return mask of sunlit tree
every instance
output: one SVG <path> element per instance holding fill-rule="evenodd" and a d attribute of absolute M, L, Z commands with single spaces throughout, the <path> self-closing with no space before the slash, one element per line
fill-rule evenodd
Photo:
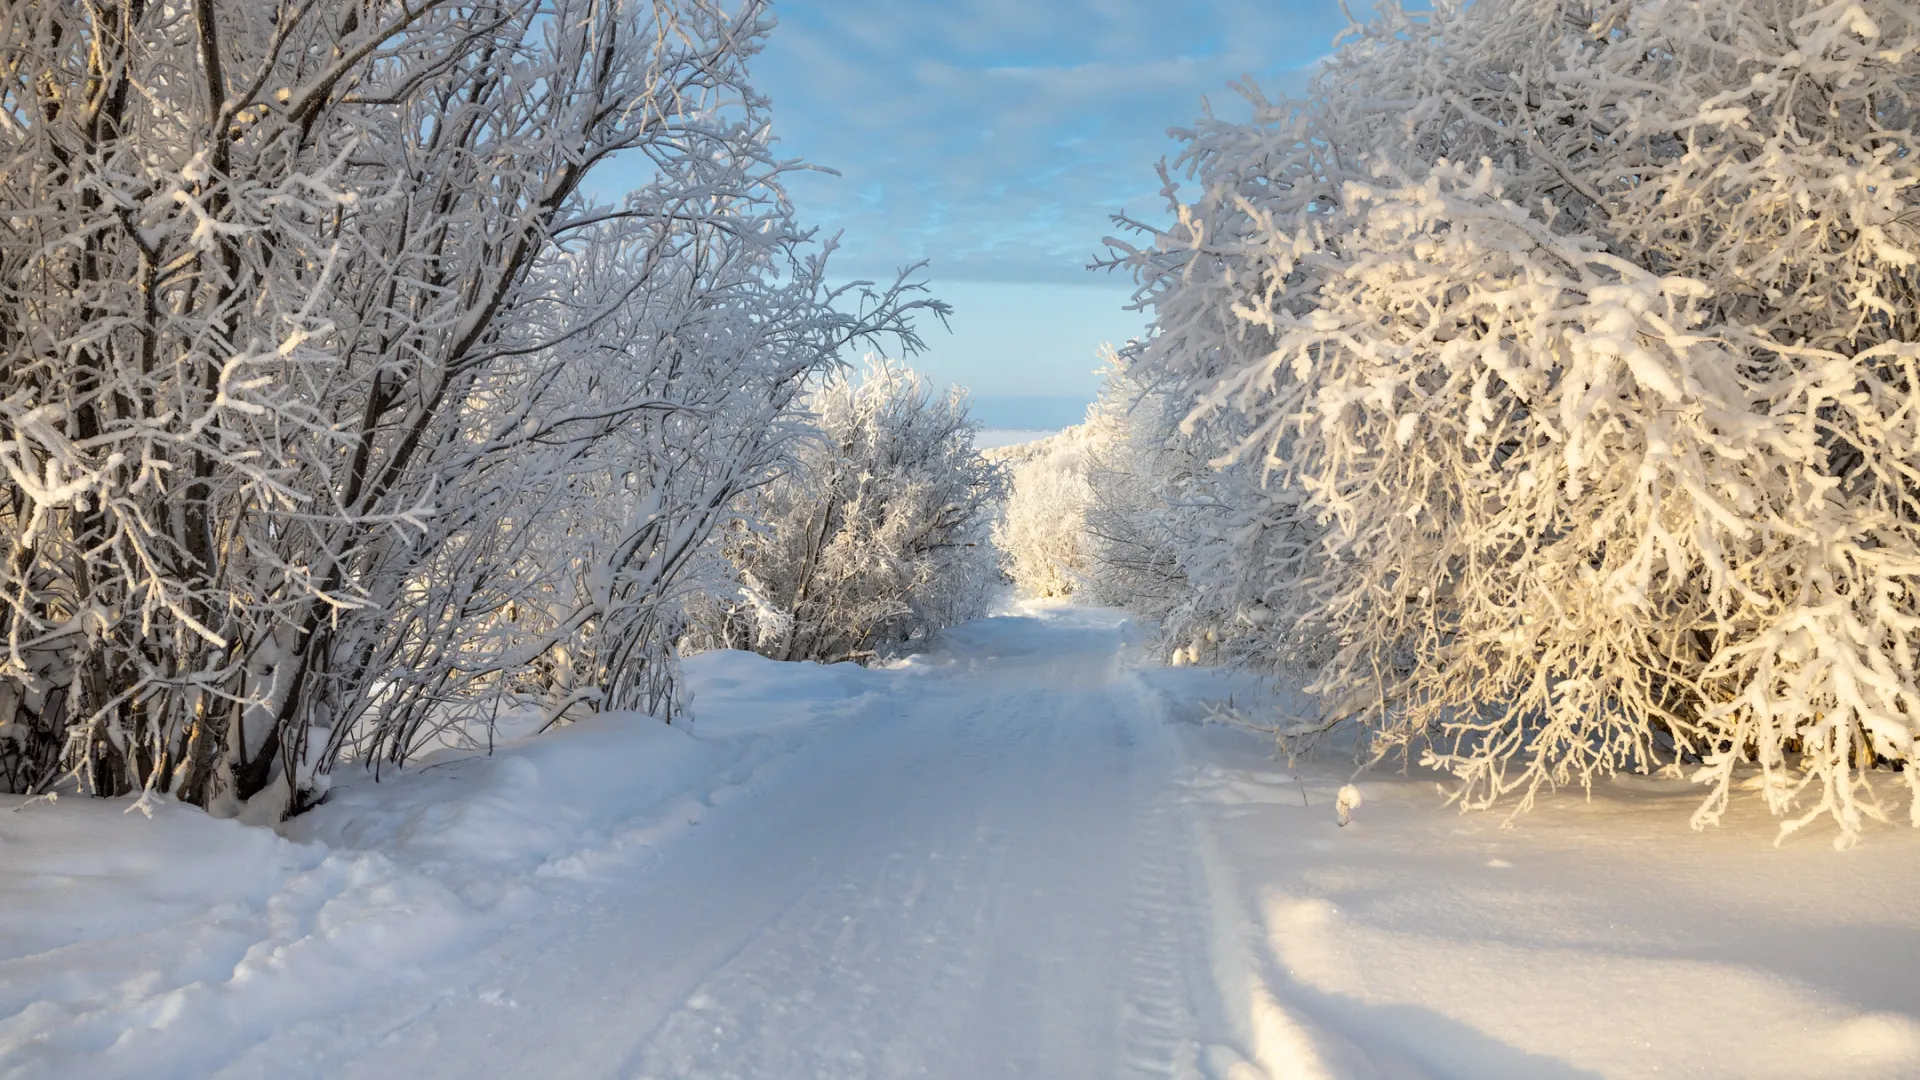
<path fill-rule="evenodd" d="M 1788 831 L 1829 815 L 1849 843 L 1867 818 L 1885 816 L 1871 772 L 1892 765 L 1911 789 L 1920 703 L 1912 656 L 1920 638 L 1920 446 L 1914 263 L 1920 244 L 1914 132 L 1920 17 L 1901 3 L 1795 0 L 1482 0 L 1413 13 L 1390 4 L 1350 34 L 1301 101 L 1270 102 L 1252 90 L 1253 122 L 1201 121 L 1170 168 L 1198 188 L 1172 204 L 1177 221 L 1122 256 L 1136 270 L 1159 332 L 1131 361 L 1133 377 L 1179 391 L 1186 433 L 1207 439 L 1219 463 L 1259 476 L 1241 516 L 1303 508 L 1326 529 L 1315 558 L 1294 564 L 1339 647 L 1315 687 L 1332 704 L 1363 700 L 1380 747 L 1409 746 L 1460 777 L 1470 805 L 1631 768 L 1674 767 L 1712 789 L 1695 823 L 1717 821 L 1737 782 L 1758 788 Z"/>

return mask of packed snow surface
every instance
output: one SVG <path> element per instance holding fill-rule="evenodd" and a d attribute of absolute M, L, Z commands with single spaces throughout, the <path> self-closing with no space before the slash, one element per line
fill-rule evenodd
<path fill-rule="evenodd" d="M 1554 797 L 1508 830 L 1502 816 L 1444 810 L 1431 777 L 1363 774 L 1333 760 L 1290 767 L 1244 731 L 1198 724 L 1203 698 L 1257 699 L 1259 688 L 1200 670 L 1132 667 L 1129 624 L 1109 612 L 1052 607 L 962 626 L 935 653 L 889 669 L 780 664 L 736 652 L 695 657 L 696 720 L 682 728 L 621 715 L 502 745 L 491 757 L 451 749 L 381 783 L 344 775 L 328 804 L 273 833 L 159 800 L 151 821 L 119 801 L 6 802 L 0 834 L 0 1075 L 78 1077 L 924 1077 L 982 1078 L 1895 1077 L 1920 1075 L 1920 845 L 1910 830 L 1881 829 L 1847 853 L 1812 835 L 1772 847 L 1773 823 L 1757 805 L 1706 834 L 1686 828 L 1691 790 L 1649 781 Z"/>

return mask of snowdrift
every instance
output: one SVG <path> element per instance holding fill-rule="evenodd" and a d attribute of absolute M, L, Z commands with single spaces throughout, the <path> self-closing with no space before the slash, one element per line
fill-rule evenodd
<path fill-rule="evenodd" d="M 4 798 L 0 818 L 0 1076 L 210 1076 L 241 1048 L 290 1028 L 325 1043 L 380 1038 L 381 1032 L 332 1029 L 325 1019 L 362 1001 L 370 987 L 421 979 L 432 966 L 481 949 L 542 908 L 543 901 L 606 865 L 683 834 L 793 746 L 807 728 L 856 714 L 879 676 L 852 665 L 778 664 L 750 654 L 718 652 L 689 659 L 686 672 L 699 697 L 698 719 L 677 727 L 637 714 L 607 714 L 540 736 L 506 741 L 491 755 L 445 749 L 381 778 L 345 769 L 325 805 L 274 830 L 222 819 L 164 797 L 151 801 L 151 819 L 134 812 L 133 800 Z M 485 1004 L 486 987 L 423 987 L 423 1004 L 455 993 Z M 235 1068 L 244 1075 L 270 1068 L 243 1056 Z"/>

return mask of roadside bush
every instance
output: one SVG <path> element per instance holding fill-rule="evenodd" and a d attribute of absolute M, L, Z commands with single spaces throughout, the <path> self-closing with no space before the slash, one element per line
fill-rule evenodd
<path fill-rule="evenodd" d="M 1300 100 L 1272 102 L 1249 87 L 1250 123 L 1207 117 L 1181 136 L 1171 226 L 1119 251 L 1155 318 L 1155 334 L 1128 357 L 1126 377 L 1165 395 L 1192 456 L 1218 469 L 1226 510 L 1170 530 L 1190 589 L 1219 596 L 1222 571 L 1292 598 L 1327 630 L 1294 638 L 1333 646 L 1314 686 L 1336 715 L 1356 701 L 1381 753 L 1400 748 L 1456 775 L 1468 806 L 1630 770 L 1670 769 L 1709 788 L 1694 824 L 1717 822 L 1737 786 L 1757 789 L 1788 832 L 1828 816 L 1845 844 L 1886 812 L 1870 774 L 1894 770 L 1920 824 L 1920 690 L 1913 657 L 1920 646 L 1920 159 L 1915 158 L 1920 16 L 1889 0 L 1833 5 L 1803 0 L 1445 0 L 1417 13 L 1389 3 L 1352 31 Z M 1278 524 L 1318 528 L 1311 558 L 1273 558 L 1257 542 Z"/>
<path fill-rule="evenodd" d="M 1071 596 L 1081 587 L 1086 569 L 1086 515 L 1091 494 L 1086 477 L 1090 432 L 1079 424 L 1048 438 L 990 453 L 1005 468 L 1008 492 L 1000 515 L 993 525 L 993 540 L 1000 553 L 1002 569 L 1022 593 L 1043 599 Z"/>
<path fill-rule="evenodd" d="M 811 399 L 817 431 L 801 441 L 785 473 L 743 499 L 740 518 L 722 540 L 721 551 L 739 585 L 737 596 L 694 603 L 688 648 L 745 647 L 780 660 L 868 661 L 918 648 L 941 629 L 983 614 L 996 576 L 988 536 L 990 511 L 1000 485 L 995 471 L 973 446 L 974 430 L 963 393 L 936 394 L 923 378 L 895 360 L 872 359 L 858 382 L 846 371 L 831 375 Z"/>

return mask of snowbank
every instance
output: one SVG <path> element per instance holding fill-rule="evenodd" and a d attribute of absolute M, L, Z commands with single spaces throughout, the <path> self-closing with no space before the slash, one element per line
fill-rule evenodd
<path fill-rule="evenodd" d="M 333 852 L 163 799 L 150 819 L 126 813 L 130 801 L 73 799 L 28 804 L 14 796 L 0 813 L 0 846 L 7 872 L 0 890 L 0 1066 L 8 1076 L 187 1076 L 211 1073 L 201 1055 L 211 1046 L 225 1059 L 233 1046 L 257 1041 L 287 1022 L 337 1009 L 374 977 L 406 979 L 419 963 L 473 941 L 482 924 L 473 907 L 436 879 L 375 852 Z"/>
<path fill-rule="evenodd" d="M 684 669 L 697 694 L 689 730 L 706 739 L 767 732 L 792 727 L 803 727 L 839 718 L 871 702 L 889 680 L 880 669 L 869 669 L 850 662 L 827 665 L 811 662 L 781 663 L 751 652 L 719 649 L 685 659 Z"/>
<path fill-rule="evenodd" d="M 1434 775 L 1366 774 L 1350 826 L 1337 823 L 1336 798 L 1351 773 L 1351 763 L 1275 761 L 1268 741 L 1224 725 L 1182 724 L 1200 852 L 1214 901 L 1214 970 L 1249 1054 L 1271 1076 L 1469 1076 L 1477 1078 L 1702 1077 L 1911 1077 L 1920 1074 L 1920 909 L 1920 837 L 1901 827 L 1877 830 L 1861 848 L 1839 853 L 1817 835 L 1773 847 L 1774 825 L 1759 805 L 1718 831 L 1694 832 L 1680 811 L 1698 797 L 1686 782 L 1624 778 L 1583 796 L 1562 791 L 1512 825 L 1498 812 L 1458 813 L 1443 806 Z M 1160 690 L 1210 676 L 1184 671 L 1151 673 Z M 1198 720 L 1194 697 L 1166 697 L 1170 717 Z"/>
<path fill-rule="evenodd" d="M 691 829 L 709 807 L 730 797 L 794 745 L 794 733 L 859 712 L 879 675 L 851 665 L 776 664 L 749 653 L 713 653 L 688 660 L 697 720 L 678 728 L 635 714 L 605 715 L 541 736 L 504 742 L 492 756 L 448 749 L 381 780 L 343 768 L 326 804 L 272 832 L 160 798 L 151 819 L 130 811 L 131 799 L 0 799 L 0 1076 L 208 1076 L 225 1067 L 246 1075 L 277 1071 L 274 1061 L 232 1063 L 234 1051 L 304 1024 L 316 1040 L 378 1039 L 382 1032 L 329 1030 L 324 1020 L 363 1001 L 370 988 L 418 980 L 437 961 L 479 949 L 539 908 L 540 898 Z M 484 987 L 422 987 L 422 1009 L 453 995 L 486 1004 Z"/>

